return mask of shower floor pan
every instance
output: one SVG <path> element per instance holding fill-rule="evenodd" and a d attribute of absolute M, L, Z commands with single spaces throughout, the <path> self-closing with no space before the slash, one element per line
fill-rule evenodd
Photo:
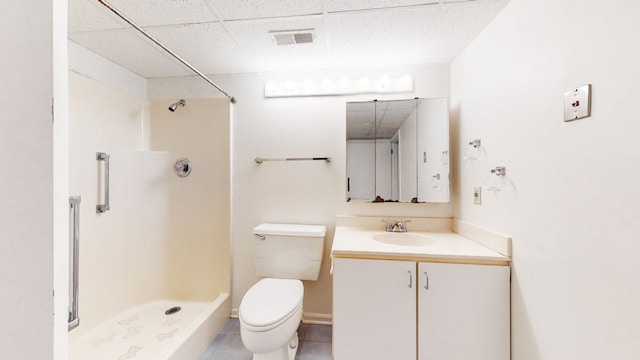
<path fill-rule="evenodd" d="M 129 309 L 115 316 L 73 341 L 69 345 L 70 360 L 128 360 L 173 360 L 196 359 L 227 321 L 230 314 L 230 299 L 228 294 L 221 294 L 214 302 L 198 302 L 167 300 L 158 300 Z"/>

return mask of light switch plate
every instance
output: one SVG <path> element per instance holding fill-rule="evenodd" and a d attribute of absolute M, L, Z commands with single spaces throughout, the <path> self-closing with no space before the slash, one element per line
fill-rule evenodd
<path fill-rule="evenodd" d="M 564 94 L 564 121 L 566 122 L 580 119 L 588 117 L 591 115 L 591 83 L 569 91 Z"/>
<path fill-rule="evenodd" d="M 483 187 L 473 187 L 473 198 L 474 204 L 479 205 L 481 205 L 481 188 Z"/>

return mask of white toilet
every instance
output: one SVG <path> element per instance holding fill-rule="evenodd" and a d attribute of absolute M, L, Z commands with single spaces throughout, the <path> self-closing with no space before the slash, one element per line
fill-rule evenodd
<path fill-rule="evenodd" d="M 298 338 L 297 329 L 302 318 L 302 307 L 304 291 L 302 280 L 317 280 L 322 260 L 326 227 L 320 225 L 270 224 L 264 223 L 254 228 L 252 232 L 255 236 L 255 263 L 257 276 L 264 277 L 249 289 L 244 296 L 239 307 L 239 319 L 243 344 L 253 355 L 253 360 L 294 360 L 298 347 Z"/>

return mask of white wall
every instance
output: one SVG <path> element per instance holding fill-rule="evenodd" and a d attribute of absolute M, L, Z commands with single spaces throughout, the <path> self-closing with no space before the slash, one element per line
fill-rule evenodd
<path fill-rule="evenodd" d="M 0 41 L 3 51 L 0 100 L 3 110 L 0 125 L 0 160 L 5 166 L 0 177 L 0 280 L 3 288 L 0 305 L 3 310 L 3 317 L 0 327 L 0 354 L 6 359 L 53 359 L 54 310 L 53 305 L 53 251 L 54 239 L 53 216 L 54 203 L 53 194 L 53 146 L 52 101 L 54 93 L 54 71 L 59 70 L 59 63 L 53 59 L 53 2 L 43 2 L 11 0 L 2 4 L 11 11 L 2 12 L 0 24 Z"/>
<path fill-rule="evenodd" d="M 232 229 L 233 293 L 233 306 L 237 307 L 246 290 L 257 281 L 253 261 L 253 238 L 250 229 L 263 222 L 281 222 L 325 224 L 329 229 L 319 282 L 305 282 L 305 312 L 308 317 L 331 315 L 331 284 L 329 272 L 329 254 L 336 214 L 416 216 L 451 216 L 451 204 L 359 204 L 345 202 L 346 181 L 345 134 L 346 102 L 379 99 L 400 99 L 418 97 L 440 97 L 449 95 L 449 65 L 385 69 L 389 76 L 413 75 L 415 86 L 413 93 L 386 95 L 333 96 L 300 98 L 263 98 L 265 81 L 289 79 L 300 80 L 307 78 L 320 79 L 326 76 L 336 78 L 343 76 L 357 77 L 382 75 L 381 70 L 320 71 L 309 74 L 302 73 L 286 74 L 256 74 L 212 77 L 218 84 L 238 100 L 233 106 Z M 217 95 L 216 91 L 199 78 L 153 79 L 149 81 L 148 92 L 150 98 L 208 97 Z M 310 156 L 331 156 L 332 162 L 269 162 L 255 164 L 254 157 L 305 157 Z"/>
<path fill-rule="evenodd" d="M 640 49 L 637 44 L 640 37 L 640 2 L 629 0 L 604 2 L 572 0 L 513 0 L 495 20 L 452 65 L 452 109 L 454 116 L 455 181 L 456 195 L 454 200 L 456 217 L 513 237 L 512 307 L 513 359 L 640 359 L 640 284 L 638 268 L 640 223 L 637 218 L 640 213 L 640 147 L 638 143 L 640 119 L 633 105 L 637 103 L 637 83 L 640 78 Z M 590 118 L 568 123 L 563 122 L 563 92 L 588 83 L 593 84 L 593 114 Z M 472 205 L 472 186 L 482 184 L 491 167 L 506 165 L 509 184 L 501 193 L 484 192 L 482 206 Z M 463 146 L 474 138 L 481 138 L 486 157 L 477 161 L 462 160 Z"/>
<path fill-rule="evenodd" d="M 87 78 L 94 80 L 130 95 L 143 99 L 147 99 L 147 81 L 138 75 L 100 56 L 70 40 L 67 40 L 69 59 L 68 69 Z"/>
<path fill-rule="evenodd" d="M 420 179 L 418 187 L 419 191 L 418 201 L 450 202 L 450 190 L 449 175 L 450 170 L 449 159 L 449 149 L 450 145 L 448 103 L 448 98 L 421 100 L 418 111 L 420 120 L 418 126 L 418 160 L 418 179 Z M 433 178 L 438 174 L 440 179 Z M 426 153 L 426 161 L 422 155 Z"/>

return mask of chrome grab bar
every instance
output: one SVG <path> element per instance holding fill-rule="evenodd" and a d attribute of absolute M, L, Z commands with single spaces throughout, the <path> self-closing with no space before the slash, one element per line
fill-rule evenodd
<path fill-rule="evenodd" d="M 68 325 L 68 332 L 79 325 L 78 308 L 78 288 L 79 268 L 78 264 L 79 258 L 79 211 L 81 200 L 81 196 L 69 197 L 70 210 L 69 219 L 70 231 L 69 262 L 70 260 L 69 275 L 69 292 Z"/>
<path fill-rule="evenodd" d="M 98 152 L 96 154 L 96 161 L 104 161 L 105 165 L 104 166 L 104 190 L 105 188 L 104 197 L 104 204 L 100 204 L 96 205 L 96 213 L 104 213 L 110 209 L 109 204 L 109 163 L 110 155 L 106 153 Z"/>

